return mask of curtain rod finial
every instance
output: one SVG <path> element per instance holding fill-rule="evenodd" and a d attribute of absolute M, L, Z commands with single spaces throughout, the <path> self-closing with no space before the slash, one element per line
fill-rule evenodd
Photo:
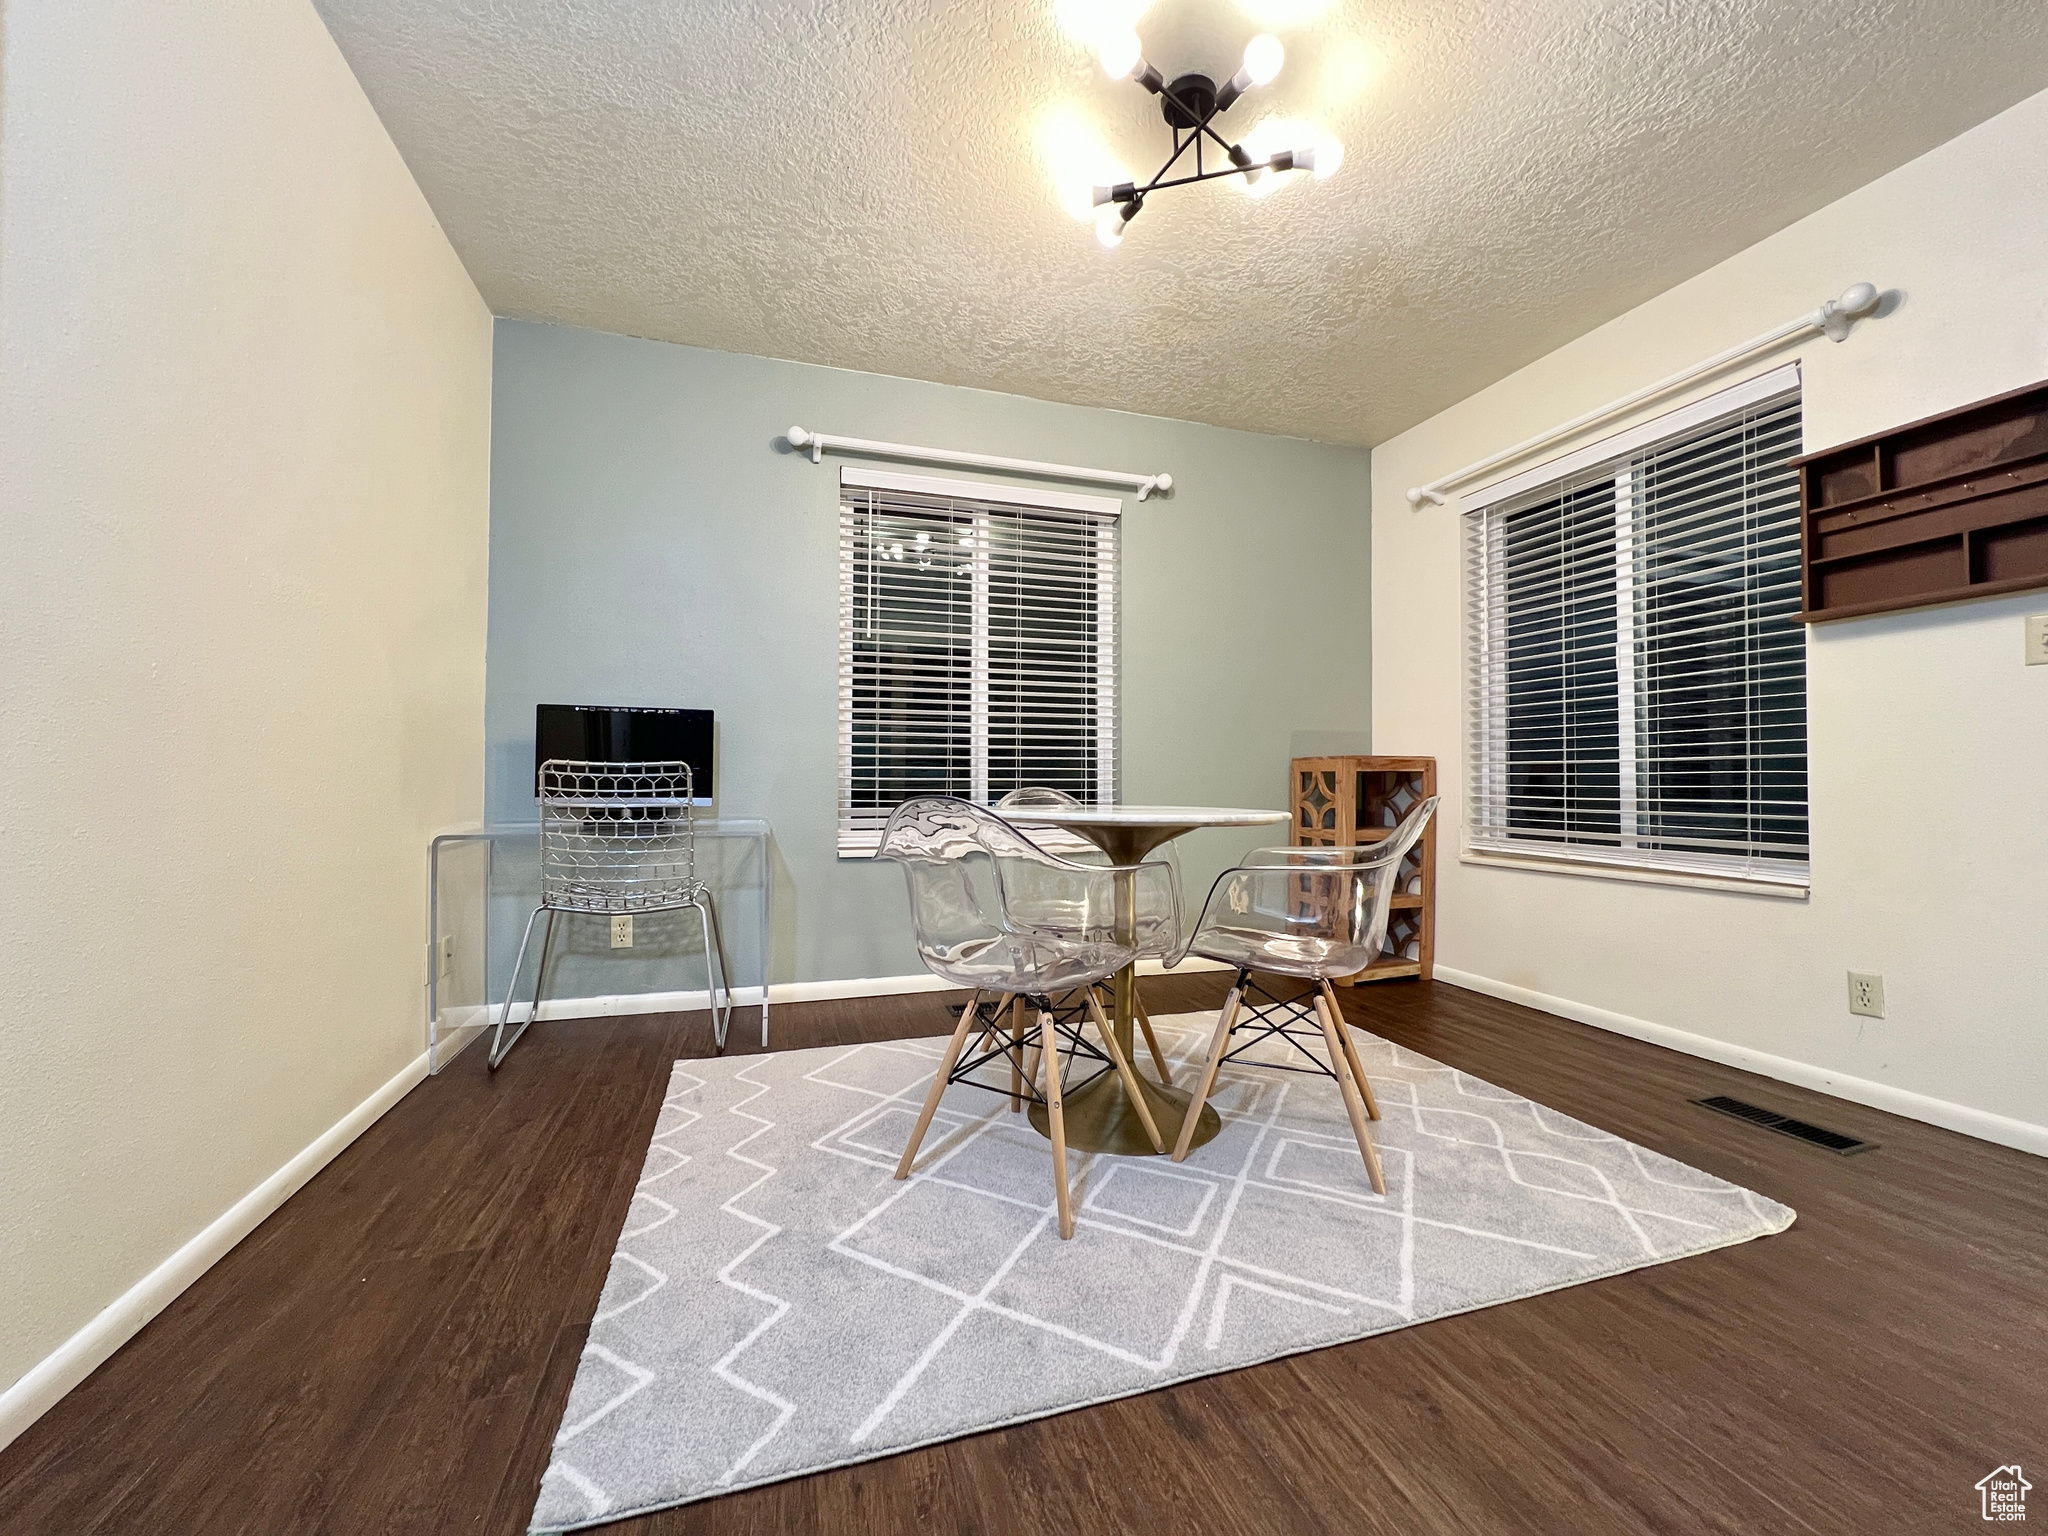
<path fill-rule="evenodd" d="M 1873 315 L 1879 306 L 1881 295 L 1875 285 L 1868 282 L 1861 282 L 1851 286 L 1837 298 L 1824 303 L 1819 312 L 1817 324 L 1830 339 L 1837 342 L 1847 339 L 1855 320 Z"/>

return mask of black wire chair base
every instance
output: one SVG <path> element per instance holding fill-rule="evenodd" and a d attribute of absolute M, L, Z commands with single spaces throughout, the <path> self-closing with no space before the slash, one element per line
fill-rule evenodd
<path fill-rule="evenodd" d="M 1312 985 L 1309 991 L 1284 1000 L 1251 978 L 1252 973 L 1241 969 L 1234 985 L 1241 990 L 1239 1019 L 1231 1031 L 1232 1048 L 1222 1057 L 1219 1066 L 1233 1062 L 1267 1039 L 1278 1036 L 1310 1064 L 1305 1066 L 1283 1061 L 1259 1060 L 1255 1066 L 1338 1079 L 1334 1068 L 1305 1042 L 1327 1046 L 1312 1005 L 1320 992 Z"/>
<path fill-rule="evenodd" d="M 966 1050 L 948 1077 L 948 1085 L 958 1084 L 1013 1097 L 1009 1081 L 993 1083 L 976 1079 L 972 1074 L 1002 1058 L 1022 1081 L 1014 1096 L 1029 1104 L 1047 1104 L 1026 1064 L 1025 1052 L 1039 1043 L 1036 1015 L 1042 1012 L 1052 1015 L 1056 1038 L 1066 1042 L 1060 1070 L 1063 1098 L 1071 1098 L 1116 1068 L 1108 1053 L 1084 1037 L 1081 1026 L 1088 1021 L 1087 989 L 1076 989 L 1064 1001 L 1041 995 L 1025 995 L 1025 1004 L 1034 1017 L 1030 1031 L 1012 1038 L 1003 1019 L 1009 1008 L 1009 994 L 998 994 L 1001 1002 L 981 1018 L 982 1032 L 974 1047 Z M 1083 1079 L 1073 1080 L 1074 1062 L 1084 1059 L 1095 1066 Z M 992 1039 L 996 1042 L 984 1050 L 979 1047 Z"/>

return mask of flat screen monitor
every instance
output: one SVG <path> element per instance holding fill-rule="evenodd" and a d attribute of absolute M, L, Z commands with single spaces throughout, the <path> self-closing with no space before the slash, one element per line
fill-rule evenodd
<path fill-rule="evenodd" d="M 692 768 L 693 804 L 710 806 L 713 794 L 713 711 L 707 710 L 541 704 L 536 708 L 535 792 L 538 796 L 540 767 L 549 760 L 608 762 L 651 761 L 684 761 Z"/>

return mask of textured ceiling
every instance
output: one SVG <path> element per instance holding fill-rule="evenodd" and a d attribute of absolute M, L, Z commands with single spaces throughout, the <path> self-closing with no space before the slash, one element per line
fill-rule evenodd
<path fill-rule="evenodd" d="M 1256 200 L 1227 181 L 1158 194 L 1115 251 L 1062 207 L 1054 166 L 1087 176 L 1091 157 L 1148 175 L 1168 147 L 1155 102 L 1130 82 L 1110 82 L 1070 34 L 1088 1 L 909 0 L 315 0 L 484 295 L 498 314 L 1346 443 L 1375 443 L 2048 84 L 2048 3 L 2022 0 L 1154 0 L 1137 26 L 1160 68 L 1227 73 L 1262 21 L 1288 43 L 1287 69 L 1224 120 L 1240 136 L 1267 113 L 1314 122 L 1345 142 L 1343 169 Z"/>

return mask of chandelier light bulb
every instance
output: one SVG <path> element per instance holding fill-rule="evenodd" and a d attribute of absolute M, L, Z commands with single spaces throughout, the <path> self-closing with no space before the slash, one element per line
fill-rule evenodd
<path fill-rule="evenodd" d="M 1123 79 L 1132 76 L 1142 62 L 1142 44 L 1135 30 L 1127 29 L 1109 31 L 1099 42 L 1097 50 L 1099 60 L 1111 79 Z"/>
<path fill-rule="evenodd" d="M 1105 218 L 1097 224 L 1097 237 L 1106 248 L 1113 248 L 1121 243 L 1124 231 L 1144 205 L 1143 196 L 1132 196 L 1127 200 L 1118 202 L 1114 216 Z"/>
<path fill-rule="evenodd" d="M 1331 136 L 1325 136 L 1317 142 L 1314 151 L 1313 172 L 1317 180 L 1326 180 L 1340 168 L 1344 158 L 1344 150 L 1340 141 Z"/>
<path fill-rule="evenodd" d="M 1284 48 L 1279 39 L 1270 34 L 1261 34 L 1254 37 L 1246 47 L 1243 58 L 1244 71 L 1250 78 L 1250 83 L 1262 86 L 1270 83 L 1280 73 L 1285 57 Z"/>

